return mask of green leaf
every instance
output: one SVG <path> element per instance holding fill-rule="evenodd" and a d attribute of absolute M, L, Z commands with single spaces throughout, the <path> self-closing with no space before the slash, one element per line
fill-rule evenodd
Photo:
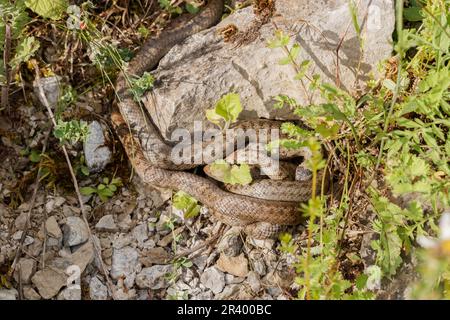
<path fill-rule="evenodd" d="M 118 178 L 113 178 L 111 182 L 111 184 L 113 184 L 117 186 L 122 186 L 122 182 L 120 177 Z"/>
<path fill-rule="evenodd" d="M 99 196 L 104 197 L 112 197 L 114 193 L 113 192 L 113 191 L 108 188 L 104 187 L 106 188 L 99 189 L 101 188 L 98 188 L 97 192 Z"/>
<path fill-rule="evenodd" d="M 240 166 L 236 165 L 233 165 L 230 172 L 231 174 L 231 179 L 229 183 L 234 184 L 247 185 L 251 183 L 252 179 L 250 171 L 250 167 L 246 164 L 241 164 Z"/>
<path fill-rule="evenodd" d="M 29 156 L 29 160 L 32 162 L 36 163 L 40 162 L 41 158 L 41 153 L 35 150 L 32 150 Z"/>
<path fill-rule="evenodd" d="M 239 95 L 234 93 L 230 93 L 223 96 L 217 103 L 215 109 L 216 113 L 220 116 L 224 118 L 224 120 L 228 122 L 228 121 L 232 122 L 236 121 L 239 115 L 243 109 L 241 104 Z"/>
<path fill-rule="evenodd" d="M 421 8 L 416 6 L 412 6 L 414 7 L 405 8 L 403 9 L 403 13 L 404 17 L 406 20 L 411 22 L 422 21 L 424 17 L 422 13 L 421 12 Z"/>
<path fill-rule="evenodd" d="M 188 194 L 182 191 L 178 191 L 174 196 L 172 201 L 172 205 L 177 209 L 183 211 L 185 219 L 193 218 L 199 214 L 201 208 L 196 199 L 192 197 Z"/>
<path fill-rule="evenodd" d="M 131 88 L 129 89 L 132 94 L 135 101 L 139 101 L 142 96 L 149 90 L 153 88 L 155 79 L 153 75 L 147 72 L 144 72 L 144 73 L 141 77 L 134 79 L 131 80 Z"/>
<path fill-rule="evenodd" d="M 83 195 L 87 196 L 93 194 L 97 192 L 97 189 L 96 189 L 92 187 L 84 187 L 80 188 L 80 193 Z"/>
<path fill-rule="evenodd" d="M 89 176 L 90 173 L 88 167 L 84 166 L 81 166 L 80 168 L 80 172 L 81 171 L 83 175 L 88 176 Z"/>
<path fill-rule="evenodd" d="M 270 48 L 277 48 L 285 46 L 289 44 L 290 40 L 290 39 L 289 35 L 284 34 L 284 32 L 280 29 L 279 29 L 274 32 L 275 37 L 267 42 L 267 46 Z"/>
<path fill-rule="evenodd" d="M 279 62 L 280 65 L 286 65 L 290 63 L 292 62 L 290 61 L 292 61 L 290 57 L 285 57 L 279 60 Z"/>
<path fill-rule="evenodd" d="M 228 164 L 225 160 L 217 160 L 209 166 L 210 170 L 210 174 L 216 179 L 224 183 L 228 183 L 233 185 L 237 184 L 244 185 L 251 183 L 252 179 L 250 171 L 250 167 L 246 164 L 238 165 L 232 165 Z"/>
<path fill-rule="evenodd" d="M 223 119 L 220 115 L 217 114 L 215 109 L 207 109 L 205 113 L 206 117 L 210 122 L 214 124 L 219 125 Z"/>
<path fill-rule="evenodd" d="M 106 187 L 106 185 L 104 184 L 99 184 L 97 188 L 99 191 L 104 190 Z"/>
<path fill-rule="evenodd" d="M 42 17 L 47 18 L 54 20 L 58 20 L 62 18 L 62 16 L 65 12 L 69 4 L 67 0 L 25 0 L 25 5 L 30 9 Z"/>
<path fill-rule="evenodd" d="M 23 39 L 16 48 L 16 52 L 13 59 L 11 61 L 11 65 L 14 69 L 15 68 L 19 67 L 21 63 L 26 62 L 34 55 L 39 48 L 40 44 L 34 37 L 30 36 Z"/>
<path fill-rule="evenodd" d="M 198 5 L 197 5 L 190 3 L 186 3 L 186 6 L 185 4 L 186 9 L 189 13 L 194 14 L 198 13 L 200 9 L 199 9 Z"/>

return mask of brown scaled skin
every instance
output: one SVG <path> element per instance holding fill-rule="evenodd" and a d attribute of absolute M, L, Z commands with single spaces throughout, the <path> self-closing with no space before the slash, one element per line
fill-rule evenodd
<path fill-rule="evenodd" d="M 172 24 L 157 37 L 149 39 L 130 63 L 127 72 L 119 75 L 116 86 L 119 99 L 112 115 L 112 121 L 116 131 L 135 170 L 144 182 L 152 185 L 186 192 L 210 208 L 214 215 L 224 223 L 243 227 L 244 231 L 256 238 L 267 238 L 276 235 L 280 230 L 280 226 L 298 224 L 301 219 L 298 202 L 264 200 L 223 191 L 212 181 L 190 173 L 178 171 L 184 169 L 179 166 L 174 165 L 169 158 L 171 146 L 165 143 L 156 127 L 144 116 L 140 106 L 133 99 L 128 89 L 127 77 L 131 75 L 140 77 L 144 72 L 153 69 L 162 57 L 176 44 L 182 41 L 189 36 L 212 26 L 218 22 L 222 14 L 223 6 L 223 0 L 210 0 L 206 7 L 195 16 L 184 15 L 175 20 Z M 144 153 L 141 141 L 151 141 Z"/>

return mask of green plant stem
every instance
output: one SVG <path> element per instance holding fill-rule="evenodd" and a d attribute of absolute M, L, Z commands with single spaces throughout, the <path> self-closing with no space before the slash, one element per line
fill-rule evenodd
<path fill-rule="evenodd" d="M 385 136 L 387 132 L 392 114 L 399 95 L 400 88 L 401 84 L 401 78 L 403 51 L 404 42 L 403 35 L 403 0 L 397 0 L 396 5 L 396 27 L 398 38 L 397 48 L 398 56 L 398 60 L 397 74 L 396 85 L 395 89 L 388 112 L 385 119 L 383 129 L 383 136 L 381 142 L 378 156 L 377 161 L 373 175 L 369 180 L 370 184 L 373 179 L 378 171 L 380 165 L 386 138 Z"/>

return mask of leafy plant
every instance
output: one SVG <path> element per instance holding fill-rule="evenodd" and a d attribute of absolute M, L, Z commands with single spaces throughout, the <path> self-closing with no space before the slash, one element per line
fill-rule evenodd
<path fill-rule="evenodd" d="M 45 18 L 48 18 L 52 20 L 57 20 L 61 19 L 67 8 L 69 4 L 67 0 L 25 0 L 25 5 L 30 9 L 39 15 Z"/>
<path fill-rule="evenodd" d="M 61 143 L 69 142 L 74 143 L 81 141 L 85 141 L 89 133 L 89 129 L 87 123 L 80 121 L 76 120 L 64 121 L 59 118 L 57 125 L 54 130 L 55 137 L 59 139 Z"/>
<path fill-rule="evenodd" d="M 186 193 L 182 191 L 178 191 L 174 196 L 172 201 L 172 205 L 178 210 L 182 210 L 186 219 L 196 217 L 199 213 L 201 208 L 197 200 Z"/>
<path fill-rule="evenodd" d="M 165 10 L 171 14 L 180 14 L 182 13 L 182 9 L 178 6 L 175 6 L 171 4 L 170 0 L 158 0 L 159 4 L 160 4 L 161 8 Z"/>
<path fill-rule="evenodd" d="M 234 165 L 229 164 L 224 160 L 220 159 L 209 165 L 210 174 L 217 180 L 229 184 L 236 185 L 234 184 L 246 185 L 252 183 L 252 177 L 250 172 L 250 168 L 248 164 Z"/>
<path fill-rule="evenodd" d="M 304 107 L 298 105 L 294 99 L 281 94 L 275 97 L 275 108 L 288 107 L 303 120 L 308 129 L 289 123 L 283 124 L 282 131 L 290 137 L 275 143 L 288 148 L 300 148 L 308 141 L 320 140 L 333 154 L 337 152 L 346 158 L 345 168 L 337 166 L 344 175 L 344 193 L 337 207 L 331 206 L 326 209 L 330 217 L 323 216 L 324 203 L 322 198 L 313 197 L 303 209 L 309 220 L 307 228 L 308 236 L 306 252 L 299 256 L 296 266 L 299 276 L 296 280 L 301 298 L 370 298 L 374 295 L 369 291 L 378 289 L 382 278 L 394 276 L 402 263 L 403 257 L 414 254 L 415 243 L 421 237 L 438 232 L 435 221 L 440 214 L 439 208 L 448 207 L 450 202 L 449 192 L 450 156 L 449 130 L 450 70 L 448 65 L 450 44 L 449 3 L 440 1 L 412 1 L 409 9 L 403 10 L 403 1 L 396 1 L 397 27 L 396 57 L 385 63 L 386 77 L 379 82 L 368 81 L 369 92 L 359 99 L 332 85 L 323 82 L 318 75 L 309 75 L 305 72 L 297 73 L 299 79 L 309 81 L 309 89 L 320 94 L 324 102 Z M 341 240 L 345 235 L 346 220 L 341 220 L 354 199 L 347 186 L 350 176 L 350 165 L 367 181 L 361 191 L 367 195 L 376 214 L 371 228 L 380 236 L 371 243 L 376 253 L 375 265 L 370 266 L 352 283 L 348 282 L 339 271 L 339 256 Z M 273 48 L 281 48 L 286 54 L 279 64 L 292 66 L 296 71 L 301 70 L 302 61 L 298 61 L 299 48 L 281 31 L 277 31 L 268 45 Z M 447 287 L 448 271 L 445 259 L 432 266 L 441 266 L 424 272 L 425 281 L 438 281 Z M 291 254 L 297 250 L 291 237 L 284 235 L 281 239 L 283 252 Z M 383 194 L 395 197 L 415 195 L 412 201 L 401 207 Z M 418 29 L 403 29 L 403 16 L 409 20 L 423 22 Z M 355 30 L 359 35 L 360 25 L 357 19 L 355 3 L 350 2 L 350 10 Z M 377 175 L 381 181 L 378 187 L 368 187 Z M 422 283 L 422 290 L 429 293 L 432 286 Z M 363 51 L 363 39 L 360 37 L 360 46 Z"/>
<path fill-rule="evenodd" d="M 155 79 L 154 78 L 150 73 L 146 72 L 144 72 L 144 73 L 141 77 L 134 79 L 131 80 L 131 88 L 129 89 L 132 94 L 134 99 L 138 102 L 142 96 L 149 90 L 153 88 Z"/>
<path fill-rule="evenodd" d="M 80 190 L 81 194 L 86 196 L 94 194 L 97 194 L 101 201 L 105 202 L 106 201 L 113 196 L 115 192 L 116 192 L 118 187 L 122 186 L 122 182 L 120 178 L 112 178 L 110 182 L 109 178 L 105 177 L 104 179 L 103 177 L 102 183 L 99 184 L 95 187 L 84 187 L 80 188 Z"/>
<path fill-rule="evenodd" d="M 206 116 L 209 121 L 219 126 L 225 130 L 229 127 L 229 125 L 236 121 L 239 115 L 243 109 L 240 100 L 240 96 L 235 93 L 230 93 L 223 96 L 216 104 L 215 108 L 206 110 Z"/>
<path fill-rule="evenodd" d="M 10 62 L 11 68 L 15 69 L 19 67 L 21 63 L 26 62 L 33 57 L 33 56 L 39 48 L 40 44 L 34 37 L 30 36 L 23 39 L 18 45 L 15 50 L 15 54 L 13 58 Z"/>

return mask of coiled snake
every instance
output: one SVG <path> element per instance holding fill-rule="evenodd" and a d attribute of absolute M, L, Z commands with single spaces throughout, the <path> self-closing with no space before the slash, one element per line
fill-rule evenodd
<path fill-rule="evenodd" d="M 161 58 L 175 45 L 179 43 L 189 36 L 214 25 L 220 20 L 224 4 L 222 0 L 210 0 L 202 11 L 194 16 L 184 15 L 176 19 L 156 37 L 148 40 L 129 64 L 127 70 L 119 75 L 116 85 L 116 90 L 119 98 L 112 113 L 112 122 L 136 173 L 141 177 L 144 183 L 160 187 L 183 191 L 189 194 L 208 207 L 218 219 L 226 224 L 241 226 L 247 234 L 259 239 L 271 237 L 277 234 L 283 225 L 295 225 L 301 221 L 301 215 L 299 211 L 299 202 L 307 201 L 311 195 L 311 181 L 276 181 L 267 179 L 258 187 L 253 189 L 265 189 L 264 194 L 272 194 L 272 200 L 261 199 L 256 197 L 237 194 L 223 190 L 216 182 L 192 173 L 180 171 L 194 167 L 193 165 L 175 165 L 171 159 L 172 145 L 163 139 L 150 117 L 146 117 L 138 103 L 134 99 L 129 89 L 128 80 L 128 75 L 139 76 L 155 67 Z M 263 121 L 238 122 L 237 126 L 265 126 L 280 127 L 277 121 Z M 290 192 L 295 189 L 294 193 L 297 201 L 279 201 L 276 195 L 285 192 Z"/>

